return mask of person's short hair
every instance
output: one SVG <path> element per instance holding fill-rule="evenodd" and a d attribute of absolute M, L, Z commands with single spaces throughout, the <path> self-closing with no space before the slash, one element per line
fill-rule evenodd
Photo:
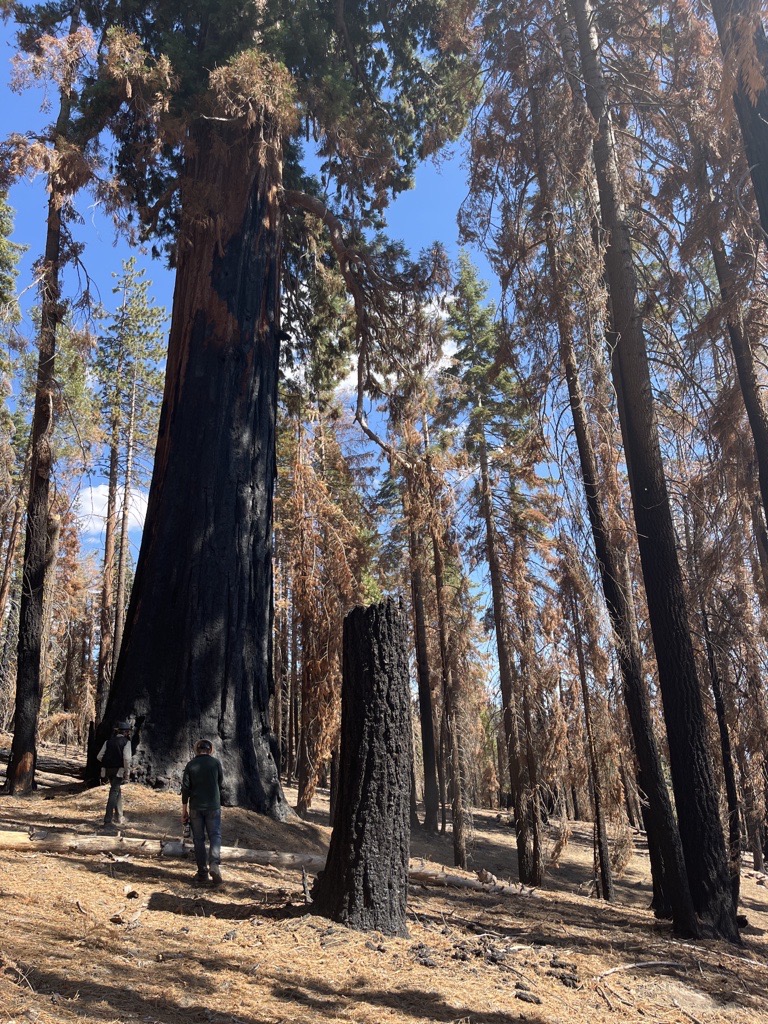
<path fill-rule="evenodd" d="M 202 754 L 209 753 L 213 750 L 213 746 L 210 740 L 205 739 L 201 739 L 197 741 L 195 748 L 195 754 Z"/>

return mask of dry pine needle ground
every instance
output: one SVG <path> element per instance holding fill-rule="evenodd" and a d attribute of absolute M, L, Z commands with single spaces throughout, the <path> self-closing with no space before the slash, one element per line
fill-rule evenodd
<path fill-rule="evenodd" d="M 618 887 L 618 903 L 609 907 L 587 896 L 592 854 L 589 826 L 575 826 L 558 868 L 550 870 L 543 891 L 499 898 L 467 891 L 414 887 L 409 896 L 409 938 L 400 940 L 352 932 L 307 912 L 300 873 L 245 864 L 224 865 L 226 884 L 221 890 L 194 890 L 190 884 L 195 866 L 186 862 L 39 852 L 4 853 L 0 873 L 0 1021 L 4 1024 L 141 1021 L 168 1024 L 317 1024 L 321 1022 L 486 1024 L 644 1021 L 665 1024 L 761 1022 L 768 1019 L 768 887 L 746 868 L 742 878 L 743 908 L 749 919 L 742 949 L 715 942 L 681 943 L 645 909 L 650 895 L 646 858 L 640 843 Z M 66 791 L 76 760 L 53 746 L 42 753 L 41 792 L 27 801 L 0 797 L 0 829 L 95 832 L 102 816 L 106 790 Z M 301 852 L 322 852 L 329 836 L 320 800 L 313 823 L 278 824 L 240 810 L 224 811 L 224 843 L 255 848 Z M 127 785 L 128 837 L 178 838 L 179 798 Z M 491 811 L 474 813 L 473 865 L 514 879 L 514 832 Z M 450 837 L 415 837 L 413 855 L 451 865 Z"/>

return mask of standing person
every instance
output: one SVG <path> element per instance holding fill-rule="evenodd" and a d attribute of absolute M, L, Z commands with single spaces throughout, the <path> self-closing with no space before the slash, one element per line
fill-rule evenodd
<path fill-rule="evenodd" d="M 104 818 L 104 828 L 111 828 L 113 824 L 123 825 L 125 821 L 123 810 L 122 784 L 127 779 L 131 764 L 132 750 L 130 739 L 131 728 L 129 722 L 121 721 L 116 724 L 113 736 L 106 741 L 97 755 L 97 760 L 102 764 L 102 775 L 111 783 Z"/>
<path fill-rule="evenodd" d="M 220 865 L 221 837 L 221 789 L 223 782 L 223 770 L 220 761 L 213 756 L 213 745 L 209 740 L 201 739 L 196 744 L 194 758 L 187 763 L 183 774 L 181 795 L 183 812 L 182 817 L 184 822 L 190 821 L 192 831 L 197 871 L 193 884 L 200 885 L 207 883 L 209 874 L 214 885 L 220 884 L 222 880 Z M 209 855 L 206 860 L 205 836 L 207 832 L 210 847 Z"/>

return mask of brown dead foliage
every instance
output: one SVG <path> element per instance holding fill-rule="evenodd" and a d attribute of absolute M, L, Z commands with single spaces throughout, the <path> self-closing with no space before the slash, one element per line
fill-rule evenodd
<path fill-rule="evenodd" d="M 308 912 L 298 872 L 227 863 L 223 888 L 197 891 L 190 884 L 194 868 L 182 862 L 39 853 L 7 853 L 0 869 L 0 1020 L 5 1024 L 145 1021 L 166 1024 L 319 1024 L 323 1022 L 414 1024 L 428 1020 L 450 1024 L 548 1024 L 652 1021 L 656 1024 L 756 1024 L 768 1015 L 768 889 L 752 871 L 743 873 L 743 909 L 750 921 L 743 949 L 709 941 L 680 942 L 645 909 L 649 898 L 647 861 L 639 842 L 611 907 L 591 899 L 587 893 L 592 856 L 589 826 L 575 822 L 570 841 L 539 893 L 501 898 L 462 891 L 413 888 L 409 896 L 409 938 L 395 939 L 350 931 Z M 0 798 L 0 828 L 94 832 L 102 818 L 105 790 L 72 790 L 73 759 L 60 748 L 45 748 L 40 759 L 42 787 L 32 799 Z M 298 852 L 323 850 L 329 834 L 319 800 L 315 822 L 275 823 L 239 809 L 224 809 L 224 843 Z M 125 789 L 128 836 L 177 837 L 180 827 L 178 797 L 128 785 Z M 473 864 L 501 877 L 514 879 L 514 832 L 492 811 L 475 811 Z M 416 835 L 412 853 L 450 864 L 451 837 Z"/>

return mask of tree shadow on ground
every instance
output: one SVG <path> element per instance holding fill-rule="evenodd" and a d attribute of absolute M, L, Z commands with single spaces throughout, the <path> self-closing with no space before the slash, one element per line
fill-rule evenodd
<path fill-rule="evenodd" d="M 128 861 L 118 861 L 105 858 L 99 860 L 95 855 L 81 856 L 73 852 L 57 854 L 60 861 L 68 861 L 82 870 L 96 874 L 106 874 L 118 880 L 130 880 L 139 884 L 143 881 L 156 880 L 160 878 L 165 881 L 190 885 L 194 874 L 188 867 L 184 868 L 180 865 L 154 860 L 140 862 L 132 860 Z"/>
<path fill-rule="evenodd" d="M 82 869 L 97 874 L 107 874 L 119 881 L 130 881 L 139 886 L 145 883 L 153 883 L 160 879 L 166 882 L 187 886 L 191 889 L 196 873 L 194 862 L 187 864 L 174 863 L 167 860 L 152 860 L 148 861 L 81 858 L 74 854 L 60 855 L 60 860 L 68 860 Z M 259 907 L 283 906 L 288 901 L 299 901 L 304 897 L 298 884 L 278 886 L 272 889 L 251 883 L 234 880 L 225 876 L 223 886 L 209 891 L 250 902 L 258 901 Z M 205 893 L 210 890 L 202 889 L 199 893 Z"/>
<path fill-rule="evenodd" d="M 174 914 L 183 916 L 214 917 L 218 919 L 247 920 L 258 917 L 274 921 L 288 920 L 304 916 L 308 909 L 305 905 L 290 903 L 272 906 L 266 906 L 253 903 L 225 903 L 204 895 L 198 895 L 187 897 L 164 892 L 151 894 L 147 904 L 147 910 Z"/>
<path fill-rule="evenodd" d="M 349 996 L 356 1001 L 420 1019 L 426 1018 L 438 1022 L 477 1021 L 483 1024 L 516 1024 L 523 1019 L 528 1024 L 544 1024 L 544 1018 L 531 1016 L 522 1006 L 519 1014 L 479 1010 L 472 1007 L 456 1007 L 446 1002 L 437 992 L 415 988 L 388 990 L 368 988 L 361 984 L 345 988 L 345 997 L 340 996 L 333 987 L 318 980 L 305 978 L 300 985 L 286 983 L 274 975 L 271 980 L 272 994 L 278 999 L 312 1008 L 324 1014 L 342 1015 L 349 1007 Z"/>
<path fill-rule="evenodd" d="M 71 1003 L 70 1009 L 78 1018 L 114 1022 L 118 1013 L 120 1019 L 160 1021 L 164 1024 L 191 1024 L 199 1021 L 208 1024 L 260 1024 L 260 1018 L 216 1010 L 211 1006 L 216 994 L 216 985 L 207 978 L 204 970 L 190 971 L 189 964 L 182 960 L 173 976 L 174 986 L 194 992 L 194 999 L 185 998 L 183 1005 L 168 998 L 158 998 L 142 994 L 143 971 L 122 966 L 114 971 L 114 984 L 82 979 L 73 980 L 64 973 L 39 969 L 33 966 L 25 973 L 26 981 L 36 996 L 47 996 L 53 994 L 61 1000 Z M 237 968 L 225 962 L 214 969 Z M 211 970 L 210 962 L 206 960 L 206 969 Z"/>
<path fill-rule="evenodd" d="M 504 820 L 498 822 L 492 814 L 486 812 L 480 818 L 482 832 L 477 832 L 468 852 L 470 869 L 484 868 L 500 878 L 519 881 L 514 831 Z M 562 861 L 557 867 L 546 863 L 542 888 L 549 891 L 565 891 L 584 895 L 594 882 L 591 864 L 592 839 L 588 832 L 588 823 L 578 822 L 568 838 L 568 845 L 575 849 L 590 851 L 590 856 L 574 862 Z M 453 863 L 453 839 L 451 830 L 445 833 L 426 833 L 420 829 L 411 832 L 411 857 L 430 859 L 449 865 Z M 634 877 L 628 873 L 624 877 L 615 879 L 615 886 L 620 900 L 635 907 L 647 907 L 652 896 L 649 879 Z M 642 853 L 647 848 L 644 835 L 636 834 L 633 843 L 637 851 Z"/>

